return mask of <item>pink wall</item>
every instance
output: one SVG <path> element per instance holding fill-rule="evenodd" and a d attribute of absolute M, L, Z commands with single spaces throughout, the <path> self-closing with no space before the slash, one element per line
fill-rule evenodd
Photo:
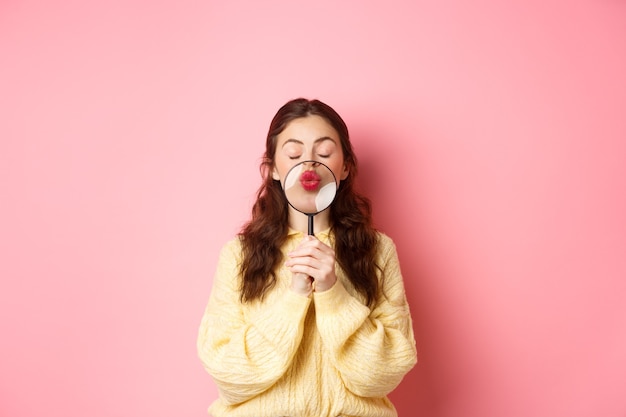
<path fill-rule="evenodd" d="M 626 2 L 614 0 L 452 1 L 318 1 L 209 2 L 183 1 L 38 2 L 25 0 L 0 2 L 0 417 L 204 416 L 217 391 L 195 356 L 195 333 L 208 295 L 219 246 L 236 232 L 246 218 L 259 180 L 258 165 L 267 126 L 277 107 L 295 96 L 319 97 L 336 108 L 348 121 L 362 164 L 361 184 L 373 199 L 378 226 L 397 241 L 414 316 L 420 361 L 393 396 L 402 416 L 455 417 L 626 417 L 626 117 Z"/>

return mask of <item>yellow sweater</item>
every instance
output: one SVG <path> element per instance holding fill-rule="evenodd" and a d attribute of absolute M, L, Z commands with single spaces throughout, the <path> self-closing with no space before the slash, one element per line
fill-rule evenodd
<path fill-rule="evenodd" d="M 290 291 L 291 273 L 283 266 L 277 273 L 278 282 L 262 301 L 241 303 L 239 264 L 241 258 L 240 241 L 236 238 L 226 244 L 221 252 L 210 298 L 200 326 L 197 348 L 200 359 L 218 387 L 220 396 L 209 408 L 209 413 L 215 417 L 349 417 L 397 417 L 396 410 L 386 396 L 399 384 L 403 377 L 415 364 L 417 359 L 411 319 L 394 242 L 381 233 L 377 263 L 383 270 L 379 275 L 381 294 L 371 309 L 366 306 L 363 299 L 355 290 L 340 267 L 336 266 L 337 282 L 330 290 L 305 297 Z M 291 231 L 282 253 L 292 251 L 303 238 L 303 233 Z M 321 233 L 317 237 L 329 245 L 329 233 Z"/>

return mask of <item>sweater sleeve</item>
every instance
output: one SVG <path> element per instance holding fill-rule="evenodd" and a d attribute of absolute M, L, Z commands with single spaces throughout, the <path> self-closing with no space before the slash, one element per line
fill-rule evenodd
<path fill-rule="evenodd" d="M 240 247 L 238 240 L 234 240 L 227 244 L 221 251 L 210 297 L 200 325 L 197 343 L 198 354 L 205 368 L 215 382 L 225 403 L 231 405 L 246 401 L 270 388 L 285 372 L 289 366 L 302 339 L 304 319 L 310 303 L 310 298 L 301 296 L 291 291 L 283 291 L 274 303 L 264 303 L 265 308 L 257 314 L 245 315 L 241 301 L 239 285 L 240 279 L 239 269 Z"/>
<path fill-rule="evenodd" d="M 395 389 L 405 375 L 417 362 L 417 356 L 410 312 L 407 302 L 395 245 L 388 237 L 381 235 L 381 265 L 382 271 L 380 296 L 371 310 L 350 294 L 339 280 L 329 291 L 314 294 L 317 326 L 322 336 L 324 344 L 330 353 L 331 359 L 347 389 L 356 395 L 363 397 L 383 397 Z"/>

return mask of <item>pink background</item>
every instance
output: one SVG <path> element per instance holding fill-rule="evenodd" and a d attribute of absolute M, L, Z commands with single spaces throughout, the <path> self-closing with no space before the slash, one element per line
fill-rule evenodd
<path fill-rule="evenodd" d="M 448 1 L 138 1 L 9 1 L 0 2 L 0 415 L 10 417 L 51 416 L 204 416 L 217 391 L 194 353 L 196 330 L 208 296 L 219 247 L 246 221 L 259 179 L 258 166 L 269 121 L 280 105 L 295 96 L 318 97 L 335 107 L 349 124 L 362 169 L 361 185 L 374 201 L 376 224 L 397 242 L 413 316 L 421 361 L 392 396 L 402 416 L 453 417 L 626 417 L 626 2 L 617 0 Z"/>

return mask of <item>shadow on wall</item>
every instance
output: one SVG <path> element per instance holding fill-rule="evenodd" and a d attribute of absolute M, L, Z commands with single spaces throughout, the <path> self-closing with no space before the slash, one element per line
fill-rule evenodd
<path fill-rule="evenodd" d="M 408 300 L 411 310 L 418 353 L 418 363 L 405 377 L 401 384 L 390 396 L 400 416 L 422 415 L 432 417 L 443 416 L 446 392 L 451 387 L 448 376 L 453 361 L 446 357 L 447 353 L 454 351 L 454 346 L 445 346 L 445 329 L 438 325 L 437 311 L 446 306 L 438 306 L 431 283 L 436 281 L 437 268 L 426 254 L 429 243 L 421 232 L 423 221 L 420 217 L 420 192 L 418 184 L 411 176 L 420 175 L 420 161 L 419 140 L 412 140 L 393 134 L 385 127 L 377 127 L 356 123 L 351 134 L 354 140 L 360 169 L 356 187 L 372 200 L 374 220 L 377 228 L 391 237 L 397 245 Z M 407 150 L 407 143 L 412 144 L 412 149 Z M 390 138 L 384 135 L 395 136 Z"/>

